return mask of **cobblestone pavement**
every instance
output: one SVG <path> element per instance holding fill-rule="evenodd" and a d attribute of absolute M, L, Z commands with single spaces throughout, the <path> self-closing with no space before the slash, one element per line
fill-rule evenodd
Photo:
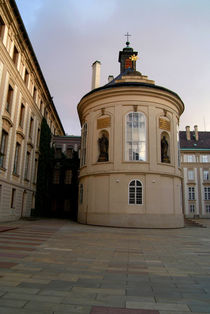
<path fill-rule="evenodd" d="M 70 221 L 48 219 L 50 220 L 22 221 L 6 224 L 0 223 L 3 231 L 0 235 L 0 313 L 5 314 L 59 314 L 65 313 L 118 314 L 165 314 L 210 313 L 210 222 L 206 221 L 207 228 L 189 227 L 181 229 L 132 229 L 112 228 L 81 225 Z M 9 227 L 6 232 L 3 227 Z"/>

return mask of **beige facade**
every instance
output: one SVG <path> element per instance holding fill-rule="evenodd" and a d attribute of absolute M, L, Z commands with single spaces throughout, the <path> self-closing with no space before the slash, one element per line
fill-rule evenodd
<path fill-rule="evenodd" d="M 201 132 L 197 130 L 197 126 L 194 127 L 194 131 L 190 131 L 190 127 L 186 126 L 186 131 L 180 131 L 181 160 L 183 175 L 183 203 L 184 213 L 186 217 L 191 218 L 197 217 L 204 218 L 210 218 L 210 132 L 202 131 Z"/>
<path fill-rule="evenodd" d="M 170 228 L 183 227 L 183 221 L 181 191 L 181 171 L 178 159 L 178 126 L 179 118 L 185 108 L 179 96 L 171 91 L 155 85 L 155 83 L 135 70 L 135 62 L 130 63 L 131 55 L 138 55 L 129 46 L 120 51 L 121 75 L 104 86 L 93 90 L 82 98 L 78 106 L 78 111 L 82 127 L 81 154 L 81 164 L 79 186 L 79 205 L 78 218 L 79 222 L 88 224 L 127 227 L 164 228 Z M 102 149 L 99 144 L 104 134 L 108 144 L 107 161 L 100 158 Z M 164 156 L 164 139 L 167 143 L 165 157 Z M 127 54 L 124 59 L 123 53 Z"/>
<path fill-rule="evenodd" d="M 39 154 L 39 146 L 40 132 L 42 117 L 45 116 L 53 134 L 58 135 L 63 135 L 64 131 L 38 63 L 29 39 L 23 24 L 15 2 L 14 0 L 0 2 L 0 221 L 12 220 L 24 216 L 29 216 L 31 210 L 34 206 L 36 186 L 36 178 Z"/>

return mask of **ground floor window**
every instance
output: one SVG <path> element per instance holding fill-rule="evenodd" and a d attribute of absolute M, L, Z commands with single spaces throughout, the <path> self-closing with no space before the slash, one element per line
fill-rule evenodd
<path fill-rule="evenodd" d="M 206 213 L 210 213 L 210 205 L 206 205 Z"/>
<path fill-rule="evenodd" d="M 139 205 L 143 203 L 142 196 L 142 183 L 138 180 L 132 180 L 129 184 L 129 204 L 137 204 Z"/>
<path fill-rule="evenodd" d="M 189 207 L 190 213 L 195 213 L 195 205 L 194 204 L 190 204 Z"/>

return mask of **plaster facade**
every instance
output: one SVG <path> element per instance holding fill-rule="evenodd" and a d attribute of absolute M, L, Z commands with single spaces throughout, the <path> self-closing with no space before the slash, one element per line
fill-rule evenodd
<path fill-rule="evenodd" d="M 39 144 L 42 118 L 45 117 L 52 133 L 58 135 L 64 135 L 64 131 L 47 86 L 29 39 L 18 10 L 15 1 L 0 1 L 0 221 L 5 221 L 14 220 L 24 216 L 30 216 L 35 200 L 37 170 L 39 155 Z"/>
<path fill-rule="evenodd" d="M 184 105 L 178 95 L 164 88 L 155 85 L 155 83 L 133 68 L 127 70 L 114 80 L 101 88 L 96 88 L 82 98 L 78 106 L 78 111 L 83 131 L 81 153 L 86 158 L 81 157 L 81 163 L 79 185 L 79 200 L 78 221 L 87 224 L 124 227 L 163 228 L 172 228 L 183 227 L 183 219 L 181 193 L 181 171 L 178 159 L 178 120 L 184 109 Z M 144 117 L 144 133 L 142 158 L 136 153 L 136 158 L 129 161 L 127 145 L 127 121 L 129 114 Z M 109 142 L 108 153 L 108 162 L 98 162 L 100 152 L 98 141 L 102 133 L 106 134 Z M 162 160 L 161 153 L 161 140 L 164 135 L 167 140 L 168 146 L 168 162 Z M 140 188 L 136 187 L 135 193 L 139 191 L 139 200 L 132 202 L 132 184 L 138 184 Z M 133 55 L 133 48 L 126 47 L 131 50 L 129 55 Z"/>

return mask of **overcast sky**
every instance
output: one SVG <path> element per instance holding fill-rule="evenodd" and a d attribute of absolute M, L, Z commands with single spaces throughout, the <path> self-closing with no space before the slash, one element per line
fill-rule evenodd
<path fill-rule="evenodd" d="M 155 81 L 157 85 L 163 86 L 177 93 L 182 99 L 185 105 L 185 112 L 181 117 L 180 130 L 184 129 L 186 125 L 191 125 L 191 130 L 196 123 L 199 129 L 210 131 L 210 0 L 95 0 L 16 0 L 17 4 L 37 57 L 65 130 L 69 134 L 80 135 L 80 125 L 77 113 L 77 105 L 83 95 L 91 90 L 91 65 L 96 60 L 101 61 L 101 85 L 107 83 L 108 74 L 116 76 L 120 73 L 120 66 L 118 62 L 118 54 L 125 46 L 126 39 L 124 35 L 128 32 L 132 35 L 130 39 L 131 45 L 139 54 L 139 59 L 137 63 L 137 70 Z"/>

